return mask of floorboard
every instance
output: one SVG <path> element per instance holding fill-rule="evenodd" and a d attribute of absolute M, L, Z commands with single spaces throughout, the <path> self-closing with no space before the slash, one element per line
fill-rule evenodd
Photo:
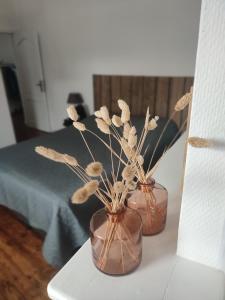
<path fill-rule="evenodd" d="M 46 263 L 41 253 L 41 249 L 43 242 L 43 237 L 38 233 L 26 225 L 12 212 L 4 207 L 0 206 L 0 300 L 42 300 L 49 299 L 47 295 L 47 284 L 56 272 L 57 270 Z"/>

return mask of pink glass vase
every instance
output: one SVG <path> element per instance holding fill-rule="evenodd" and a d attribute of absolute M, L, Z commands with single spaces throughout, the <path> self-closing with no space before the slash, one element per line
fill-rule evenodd
<path fill-rule="evenodd" d="M 93 216 L 90 223 L 92 254 L 93 261 L 96 267 L 101 271 L 107 274 L 114 275 L 123 275 L 129 273 L 135 269 L 140 263 L 142 255 L 142 222 L 138 213 L 130 208 L 124 208 L 116 213 L 109 213 L 106 209 L 102 209 L 96 212 Z"/>
<path fill-rule="evenodd" d="M 138 183 L 136 190 L 130 193 L 126 203 L 128 207 L 138 211 L 142 219 L 143 227 L 143 235 L 154 235 L 164 230 L 166 223 L 167 212 L 168 194 L 167 190 L 161 185 L 155 182 L 155 181 L 152 177 L 148 183 Z"/>

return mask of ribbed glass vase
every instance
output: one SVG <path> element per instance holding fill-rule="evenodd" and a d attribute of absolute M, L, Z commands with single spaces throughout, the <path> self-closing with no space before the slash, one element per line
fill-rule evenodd
<path fill-rule="evenodd" d="M 128 207 L 138 211 L 142 219 L 143 225 L 143 235 L 154 235 L 164 230 L 166 223 L 167 212 L 168 194 L 167 190 L 163 186 L 158 183 L 157 184 L 153 178 L 151 178 L 148 183 L 138 183 L 136 190 L 130 193 L 126 203 Z"/>
<path fill-rule="evenodd" d="M 93 216 L 90 223 L 91 241 L 93 262 L 98 269 L 106 274 L 115 275 L 123 275 L 129 273 L 135 269 L 140 263 L 142 255 L 142 223 L 140 215 L 136 211 L 126 207 L 124 207 L 115 213 L 110 213 L 104 208 L 96 212 Z"/>

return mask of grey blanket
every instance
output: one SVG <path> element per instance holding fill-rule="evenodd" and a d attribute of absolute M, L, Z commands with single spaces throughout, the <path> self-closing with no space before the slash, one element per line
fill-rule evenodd
<path fill-rule="evenodd" d="M 89 222 L 92 215 L 101 205 L 94 197 L 84 204 L 75 206 L 70 204 L 70 198 L 75 189 L 83 184 L 66 166 L 48 160 L 36 154 L 34 151 L 35 146 L 40 145 L 53 148 L 59 151 L 74 155 L 82 165 L 86 166 L 91 160 L 80 135 L 73 127 L 62 130 L 20 143 L 0 150 L 0 203 L 18 213 L 24 217 L 29 225 L 46 233 L 43 248 L 43 254 L 46 260 L 51 264 L 57 266 L 61 266 L 67 262 L 77 248 L 81 246 L 87 239 L 89 235 Z M 87 139 L 98 159 L 103 163 L 107 171 L 110 167 L 110 155 L 108 150 L 94 137 L 87 133 Z M 171 122 L 157 151 L 155 160 L 159 157 L 165 146 L 169 144 L 177 132 L 177 128 L 175 124 Z M 166 121 L 161 120 L 157 129 L 151 134 L 146 142 L 149 146 L 147 156 L 150 157 L 158 137 Z M 86 118 L 85 124 L 94 131 L 99 133 L 95 126 L 94 117 Z M 132 120 L 140 132 L 144 121 L 141 117 Z"/>

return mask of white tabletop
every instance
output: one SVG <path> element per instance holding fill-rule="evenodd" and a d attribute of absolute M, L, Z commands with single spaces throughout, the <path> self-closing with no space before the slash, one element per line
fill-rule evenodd
<path fill-rule="evenodd" d="M 167 188 L 169 193 L 169 197 L 168 216 L 166 228 L 161 234 L 151 237 L 143 237 L 143 257 L 140 266 L 132 273 L 128 275 L 116 277 L 106 275 L 97 270 L 93 264 L 91 257 L 91 247 L 89 239 L 82 247 L 60 271 L 56 275 L 51 281 L 48 286 L 48 294 L 51 299 L 56 300 L 99 300 L 103 299 L 112 300 L 134 300 L 138 299 L 145 300 L 161 300 L 165 299 L 170 300 L 181 300 L 185 299 L 192 300 L 220 300 L 225 299 L 224 287 L 225 281 L 223 273 L 197 263 L 176 256 L 176 247 L 181 197 L 181 189 L 184 165 L 185 136 L 183 135 L 167 154 L 161 162 L 156 174 L 155 179 Z"/>

